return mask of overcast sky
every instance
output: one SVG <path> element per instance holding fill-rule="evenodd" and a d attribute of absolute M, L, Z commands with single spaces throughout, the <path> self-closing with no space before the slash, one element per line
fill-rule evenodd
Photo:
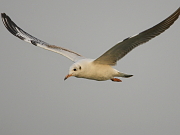
<path fill-rule="evenodd" d="M 120 60 L 115 68 L 120 71 L 134 76 L 128 79 L 122 78 L 123 82 L 119 83 L 108 81 L 101 81 L 103 82 L 72 77 L 64 81 L 64 77 L 68 74 L 69 68 L 73 63 L 68 59 L 58 54 L 44 50 L 22 41 L 12 35 L 7 31 L 2 22 L 0 24 L 1 47 L 0 53 L 0 135 L 121 135 L 180 135 L 180 81 L 179 77 L 180 73 L 180 19 L 175 22 L 172 27 L 159 36 L 147 43 L 136 48 L 122 59 Z M 126 1 L 118 0 L 65 0 L 40 0 L 36 1 L 16 0 L 1 0 L 0 5 L 0 11 L 9 15 L 16 24 L 29 33 L 49 43 L 69 49 L 81 54 L 88 58 L 96 58 L 106 51 L 118 42 L 153 26 L 172 14 L 180 5 L 180 0 L 153 0 L 149 1 L 141 0 Z"/>

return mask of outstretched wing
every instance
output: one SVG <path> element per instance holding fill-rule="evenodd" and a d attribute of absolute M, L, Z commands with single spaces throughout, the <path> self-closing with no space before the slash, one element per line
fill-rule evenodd
<path fill-rule="evenodd" d="M 66 57 L 75 62 L 79 60 L 79 59 L 83 59 L 84 57 L 79 54 L 67 49 L 53 45 L 51 45 L 43 41 L 36 38 L 37 37 L 32 36 L 23 30 L 19 27 L 11 20 L 9 16 L 8 17 L 5 13 L 1 13 L 2 20 L 5 26 L 8 30 L 11 33 L 15 36 L 21 39 L 34 45 L 45 49 L 51 51 L 58 53 Z"/>
<path fill-rule="evenodd" d="M 117 61 L 123 57 L 129 52 L 136 47 L 144 43 L 157 36 L 163 32 L 171 26 L 178 18 L 180 14 L 180 8 L 178 8 L 175 12 L 163 21 L 153 27 L 142 32 L 137 35 L 133 36 L 126 39 L 114 46 L 98 58 L 94 61 L 94 63 L 110 65 L 115 65 Z"/>

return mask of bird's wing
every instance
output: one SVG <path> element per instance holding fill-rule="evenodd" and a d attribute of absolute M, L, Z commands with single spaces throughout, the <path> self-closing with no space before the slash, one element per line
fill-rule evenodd
<path fill-rule="evenodd" d="M 110 65 L 116 65 L 116 62 L 123 57 L 133 49 L 138 46 L 144 43 L 157 36 L 163 32 L 171 26 L 178 18 L 180 14 L 180 6 L 174 13 L 164 20 L 158 24 L 153 27 L 142 32 L 137 35 L 128 38 L 117 44 L 110 49 L 94 61 L 94 63 Z"/>
<path fill-rule="evenodd" d="M 15 36 L 21 39 L 34 45 L 45 49 L 48 50 L 58 53 L 66 57 L 75 62 L 79 60 L 79 59 L 83 59 L 84 57 L 77 53 L 67 49 L 53 45 L 47 43 L 43 41 L 36 38 L 37 37 L 32 36 L 23 30 L 19 27 L 11 20 L 9 16 L 8 17 L 5 13 L 1 13 L 2 20 L 5 26 L 8 30 L 11 33 Z"/>

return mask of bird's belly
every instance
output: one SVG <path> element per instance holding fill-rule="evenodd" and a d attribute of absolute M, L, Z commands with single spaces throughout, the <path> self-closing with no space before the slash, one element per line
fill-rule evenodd
<path fill-rule="evenodd" d="M 109 80 L 109 77 L 105 77 L 105 76 L 100 75 L 98 76 L 86 76 L 81 78 L 84 78 L 93 80 L 102 81 Z M 96 73 L 96 75 L 97 75 L 97 74 Z"/>
<path fill-rule="evenodd" d="M 79 76 L 77 77 L 84 78 L 93 80 L 102 81 L 108 80 L 111 79 L 114 75 L 114 71 L 112 67 L 108 65 L 106 66 L 102 65 L 104 66 L 99 65 L 101 66 L 94 66 L 93 68 L 89 68 L 88 71 L 81 76 Z"/>
<path fill-rule="evenodd" d="M 84 75 L 85 76 L 76 76 L 79 78 L 84 78 L 93 80 L 102 81 L 109 80 L 111 78 L 106 76 L 105 76 L 101 74 L 93 74 L 95 75 L 92 74 L 88 76 Z"/>

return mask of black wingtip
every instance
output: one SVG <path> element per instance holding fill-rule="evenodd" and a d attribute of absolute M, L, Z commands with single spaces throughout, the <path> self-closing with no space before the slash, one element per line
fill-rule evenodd
<path fill-rule="evenodd" d="M 6 14 L 5 13 L 1 13 L 1 17 L 6 16 Z"/>
<path fill-rule="evenodd" d="M 14 28 L 18 26 L 11 20 L 9 16 L 4 13 L 1 13 L 2 20 L 5 27 L 7 28 L 9 32 L 16 36 L 17 32 L 18 31 Z"/>
<path fill-rule="evenodd" d="M 4 13 L 1 13 L 2 21 L 4 25 L 10 33 L 19 38 L 22 40 L 24 40 L 24 37 L 20 36 L 22 35 L 17 35 L 18 31 L 16 30 L 20 28 L 13 22 L 9 16 Z"/>
<path fill-rule="evenodd" d="M 5 13 L 1 13 L 1 17 L 4 24 L 4 20 L 7 18 L 9 18 Z"/>

